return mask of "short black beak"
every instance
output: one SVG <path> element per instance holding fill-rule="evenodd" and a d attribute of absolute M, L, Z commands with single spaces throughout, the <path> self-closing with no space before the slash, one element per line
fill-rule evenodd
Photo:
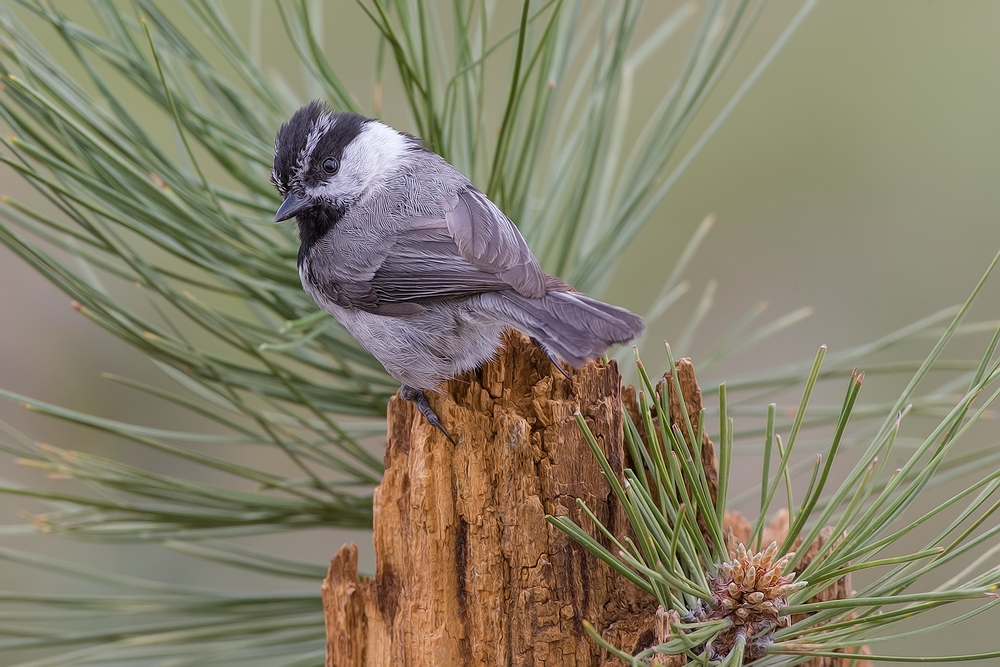
<path fill-rule="evenodd" d="M 291 218 L 311 206 L 313 201 L 309 198 L 293 194 L 289 194 L 275 213 L 274 222 L 279 222 Z"/>

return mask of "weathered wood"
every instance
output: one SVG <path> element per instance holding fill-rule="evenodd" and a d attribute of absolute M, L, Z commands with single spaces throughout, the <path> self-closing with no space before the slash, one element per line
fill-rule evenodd
<path fill-rule="evenodd" d="M 605 658 L 581 626 L 585 618 L 618 645 L 630 647 L 651 640 L 656 603 L 543 519 L 546 514 L 569 516 L 588 531 L 595 531 L 575 502 L 580 497 L 615 534 L 628 533 L 627 523 L 575 421 L 576 411 L 584 416 L 617 473 L 624 466 L 620 377 L 614 362 L 588 364 L 569 383 L 527 339 L 511 334 L 498 358 L 479 371 L 448 383 L 443 393 L 429 399 L 459 444 L 453 445 L 425 422 L 410 404 L 395 397 L 390 404 L 385 476 L 374 497 L 375 577 L 358 580 L 356 547 L 348 546 L 335 556 L 323 588 L 329 639 L 327 665 L 336 667 L 474 665 L 598 666 Z"/>
<path fill-rule="evenodd" d="M 717 501 L 718 491 L 718 461 L 713 444 L 708 435 L 707 429 L 702 431 L 701 443 L 696 447 L 692 444 L 691 433 L 697 435 L 700 425 L 700 413 L 703 407 L 701 390 L 696 377 L 694 365 L 688 357 L 675 361 L 675 372 L 681 395 L 677 392 L 672 373 L 668 372 L 664 375 L 662 386 L 666 386 L 668 393 L 668 403 L 670 411 L 670 424 L 675 425 L 692 451 L 700 450 L 702 466 L 705 472 L 710 495 L 713 502 Z M 690 423 L 692 433 L 688 432 L 687 424 Z M 684 408 L 680 405 L 683 396 Z"/>
<path fill-rule="evenodd" d="M 603 652 L 585 633 L 581 621 L 590 621 L 612 644 L 635 653 L 668 640 L 670 613 L 546 521 L 544 515 L 568 516 L 607 546 L 575 503 L 580 497 L 616 537 L 632 532 L 574 418 L 582 413 L 617 475 L 628 465 L 622 430 L 622 400 L 644 435 L 634 388 L 623 388 L 615 363 L 591 363 L 566 380 L 528 339 L 510 332 L 499 356 L 480 371 L 450 382 L 430 402 L 458 443 L 454 444 L 427 423 L 410 403 L 394 397 L 389 405 L 385 476 L 374 496 L 375 577 L 358 578 L 357 547 L 347 544 L 334 557 L 322 589 L 328 641 L 326 667 L 422 667 L 455 666 L 612 667 L 623 663 Z M 701 396 L 691 361 L 683 358 L 674 366 L 694 433 L 698 431 Z M 729 554 L 750 540 L 751 524 L 738 513 L 725 512 L 724 530 Z M 701 443 L 701 463 L 715 498 L 718 461 L 707 433 Z M 679 398 L 666 374 L 670 422 L 689 441 Z M 764 531 L 764 545 L 788 535 L 788 514 L 782 510 Z M 847 576 L 816 599 L 843 598 L 851 592 Z M 839 667 L 851 663 L 848 659 L 811 659 L 808 667 Z M 657 665 L 674 667 L 685 664 L 685 656 L 660 656 Z M 828 528 L 805 553 L 808 561 L 831 535 Z"/>

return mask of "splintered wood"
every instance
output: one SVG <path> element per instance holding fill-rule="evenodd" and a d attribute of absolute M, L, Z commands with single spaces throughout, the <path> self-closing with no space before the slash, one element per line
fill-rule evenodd
<path fill-rule="evenodd" d="M 442 393 L 430 396 L 431 404 L 457 442 L 456 446 L 428 424 L 411 404 L 395 396 L 389 404 L 385 476 L 374 495 L 374 537 L 376 572 L 373 578 L 358 578 L 357 547 L 347 544 L 334 557 L 321 590 L 328 638 L 326 667 L 449 667 L 453 666 L 610 667 L 624 664 L 603 651 L 588 637 L 581 623 L 586 619 L 614 645 L 633 654 L 668 640 L 671 614 L 544 519 L 545 515 L 567 516 L 607 546 L 575 501 L 581 498 L 614 536 L 632 534 L 622 508 L 606 483 L 573 415 L 582 413 L 619 479 L 627 463 L 623 438 L 622 403 L 637 418 L 638 408 L 634 388 L 622 389 L 616 363 L 591 363 L 573 374 L 573 382 L 564 379 L 541 352 L 522 335 L 508 332 L 502 352 L 480 371 L 449 382 Z M 674 367 L 694 433 L 703 403 L 692 363 L 682 358 Z M 724 526 L 729 551 L 750 540 L 750 523 L 739 514 L 726 512 Z M 701 458 L 714 500 L 717 491 L 718 465 L 713 444 L 705 434 L 700 444 Z M 690 440 L 670 373 L 657 391 L 667 388 L 671 422 Z M 782 540 L 788 529 L 787 512 L 769 525 L 765 540 Z M 822 594 L 842 598 L 850 593 L 849 578 Z M 658 656 L 658 665 L 674 667 L 685 664 L 685 656 Z M 848 665 L 847 658 L 807 662 L 811 667 Z M 814 549 L 831 536 L 825 530 Z"/>
<path fill-rule="evenodd" d="M 501 355 L 478 372 L 448 383 L 443 394 L 429 397 L 434 408 L 457 442 L 455 446 L 425 422 L 411 404 L 394 397 L 390 405 L 385 477 L 374 495 L 375 577 L 358 580 L 356 547 L 346 545 L 333 559 L 323 590 L 328 639 L 328 667 L 490 665 L 601 666 L 603 652 L 585 633 L 581 621 L 588 620 L 617 645 L 633 647 L 655 618 L 656 603 L 543 519 L 546 514 L 567 515 L 596 537 L 595 530 L 575 502 L 581 497 L 614 534 L 628 533 L 626 517 L 610 490 L 573 417 L 578 411 L 584 416 L 617 474 L 624 466 L 620 378 L 615 364 L 592 363 L 575 373 L 573 383 L 565 380 L 538 349 L 520 335 L 508 335 Z"/>

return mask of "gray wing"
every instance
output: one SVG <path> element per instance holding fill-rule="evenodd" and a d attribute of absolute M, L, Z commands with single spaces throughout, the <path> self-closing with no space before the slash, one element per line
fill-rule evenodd
<path fill-rule="evenodd" d="M 310 279 L 317 290 L 342 307 L 389 315 L 402 315 L 420 312 L 431 302 L 511 289 L 531 298 L 543 297 L 548 289 L 566 289 L 565 283 L 543 273 L 517 229 L 482 193 L 470 187 L 457 194 L 444 207 L 444 216 L 414 218 L 378 236 L 356 236 L 337 235 L 324 250 L 338 261 L 325 271 L 311 271 Z"/>
<path fill-rule="evenodd" d="M 470 186 L 454 197 L 445 207 L 447 227 L 461 254 L 468 262 L 485 272 L 495 274 L 522 295 L 531 298 L 540 298 L 546 294 L 545 276 L 516 226 L 481 192 Z"/>

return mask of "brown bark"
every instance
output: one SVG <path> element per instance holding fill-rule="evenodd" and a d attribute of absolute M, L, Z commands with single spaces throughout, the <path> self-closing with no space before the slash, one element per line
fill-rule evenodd
<path fill-rule="evenodd" d="M 591 363 L 573 375 L 572 383 L 561 376 L 542 353 L 523 336 L 509 332 L 499 357 L 479 371 L 447 383 L 442 393 L 430 397 L 432 406 L 456 439 L 455 445 L 427 423 L 410 403 L 395 396 L 389 404 L 385 478 L 374 494 L 374 538 L 377 570 L 373 578 L 358 578 L 357 547 L 346 544 L 334 557 L 322 589 L 327 635 L 327 667 L 447 667 L 460 665 L 558 667 L 610 667 L 623 664 L 600 649 L 585 633 L 582 622 L 587 619 L 610 643 L 633 654 L 668 640 L 671 616 L 654 601 L 545 520 L 544 515 L 567 516 L 608 547 L 575 502 L 581 498 L 614 536 L 632 532 L 574 418 L 582 414 L 619 479 L 628 463 L 622 430 L 622 401 L 645 436 L 634 388 L 623 388 L 615 363 Z M 702 402 L 692 363 L 681 358 L 675 368 L 695 434 Z M 729 554 L 750 540 L 751 524 L 738 513 L 725 513 L 724 529 Z M 701 439 L 701 459 L 713 498 L 716 494 L 718 462 L 707 434 Z M 668 389 L 669 420 L 690 440 L 669 372 L 656 390 Z M 764 545 L 788 535 L 788 512 L 778 514 L 764 532 Z M 844 597 L 851 592 L 847 577 L 823 593 L 823 599 Z M 686 663 L 684 656 L 659 656 L 657 665 L 677 667 Z M 809 667 L 841 667 L 851 660 L 809 660 Z M 831 535 L 828 529 L 805 553 L 808 561 Z"/>
<path fill-rule="evenodd" d="M 600 666 L 605 661 L 598 646 L 586 635 L 581 622 L 586 619 L 617 646 L 644 648 L 652 643 L 656 603 L 543 519 L 546 514 L 567 515 L 592 534 L 595 530 L 575 502 L 580 497 L 614 534 L 628 533 L 627 521 L 573 417 L 579 410 L 597 438 L 614 470 L 620 474 L 624 464 L 620 378 L 615 363 L 592 363 L 575 373 L 573 383 L 565 380 L 527 339 L 511 334 L 498 358 L 478 372 L 450 382 L 430 402 L 458 442 L 455 446 L 426 423 L 409 403 L 394 397 L 390 405 L 385 477 L 374 496 L 375 577 L 358 580 L 356 547 L 346 546 L 334 557 L 323 590 L 328 639 L 328 667 L 473 665 Z"/>
<path fill-rule="evenodd" d="M 691 434 L 697 435 L 700 424 L 700 413 L 703 407 L 701 390 L 696 378 L 694 366 L 689 358 L 682 358 L 675 362 L 676 381 L 684 400 L 684 407 L 681 406 L 681 398 L 678 394 L 671 373 L 665 373 L 661 387 L 666 386 L 668 393 L 668 402 L 670 410 L 670 423 L 676 425 L 684 440 L 692 447 Z M 692 448 L 692 452 L 700 449 L 702 466 L 705 471 L 710 494 L 713 502 L 717 501 L 718 487 L 718 462 L 713 445 L 705 428 L 702 433 L 700 447 Z M 689 421 L 691 426 L 691 432 L 686 428 Z M 686 409 L 687 422 L 684 418 Z"/>

